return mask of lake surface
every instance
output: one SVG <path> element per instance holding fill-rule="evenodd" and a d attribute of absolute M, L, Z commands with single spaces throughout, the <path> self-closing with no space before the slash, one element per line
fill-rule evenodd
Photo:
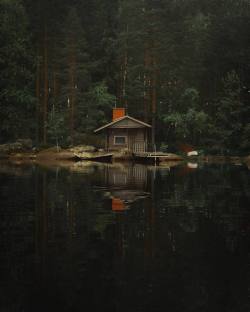
<path fill-rule="evenodd" d="M 174 312 L 202 311 L 225 312 L 250 312 L 250 172 L 246 167 L 226 164 L 181 165 L 174 167 L 148 167 L 141 165 L 109 164 L 77 163 L 69 166 L 0 165 L 0 312 L 72 311 L 147 312 L 167 311 Z"/>

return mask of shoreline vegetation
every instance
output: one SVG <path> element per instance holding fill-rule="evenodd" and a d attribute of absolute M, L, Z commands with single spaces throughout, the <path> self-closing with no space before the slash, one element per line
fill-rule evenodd
<path fill-rule="evenodd" d="M 125 108 L 127 114 L 152 126 L 151 142 L 166 152 L 183 150 L 177 145 L 189 144 L 193 147 L 204 149 L 204 154 L 250 155 L 250 68 L 249 53 L 250 49 L 249 30 L 250 11 L 249 0 L 233 1 L 200 1 L 162 0 L 152 1 L 130 0 L 126 1 L 108 0 L 78 1 L 60 0 L 1 0 L 0 5 L 0 66 L 1 70 L 0 83 L 0 144 L 12 142 L 19 138 L 29 138 L 39 146 L 47 147 L 53 145 L 67 146 L 81 144 L 97 145 L 103 139 L 94 135 L 95 130 L 111 121 L 112 108 Z"/>
<path fill-rule="evenodd" d="M 0 145 L 0 161 L 6 161 L 16 163 L 44 163 L 48 164 L 50 163 L 54 164 L 58 163 L 67 162 L 74 163 L 82 160 L 77 156 L 79 153 L 86 158 L 85 162 L 94 157 L 108 154 L 102 149 L 97 149 L 95 146 L 81 145 L 65 148 L 55 146 L 48 148 L 42 148 L 38 149 L 32 146 L 32 143 L 27 140 L 20 140 L 14 143 Z M 159 152 L 155 153 L 169 157 L 170 162 L 174 160 L 178 163 L 187 162 L 196 162 L 219 163 L 229 162 L 237 165 L 241 165 L 245 164 L 250 169 L 250 156 L 208 155 L 188 156 L 182 153 L 175 154 L 171 153 L 164 153 Z M 113 161 L 118 162 L 125 161 L 130 162 L 134 162 L 133 154 L 125 150 L 118 152 L 112 152 L 109 154 L 113 154 Z M 166 159 L 164 163 L 169 162 Z M 155 156 L 153 152 L 151 156 Z"/>

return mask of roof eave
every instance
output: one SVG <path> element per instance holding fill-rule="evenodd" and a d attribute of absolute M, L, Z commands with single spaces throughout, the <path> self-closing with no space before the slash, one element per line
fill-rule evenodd
<path fill-rule="evenodd" d="M 109 127 L 124 119 L 128 118 L 140 124 L 146 126 L 144 127 L 152 128 L 152 126 L 148 124 L 134 118 L 130 116 L 126 115 L 124 116 L 101 127 L 95 130 L 94 129 L 94 133 L 96 133 Z"/>

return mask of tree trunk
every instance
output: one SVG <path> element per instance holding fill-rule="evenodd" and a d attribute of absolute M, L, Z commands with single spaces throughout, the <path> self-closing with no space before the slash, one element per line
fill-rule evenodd
<path fill-rule="evenodd" d="M 120 75 L 120 79 L 118 89 L 118 99 L 119 103 L 123 103 L 121 104 L 127 109 L 128 103 L 127 104 L 126 91 L 126 87 L 128 68 L 128 47 L 127 38 L 126 38 L 124 46 L 124 49 L 123 54 L 121 58 Z M 127 27 L 127 34 L 128 32 L 128 25 Z M 120 104 L 118 104 L 118 105 L 122 105 Z"/>
<path fill-rule="evenodd" d="M 40 139 L 40 116 L 41 104 L 40 97 L 41 89 L 40 91 L 41 85 L 40 87 L 41 81 L 40 77 L 41 73 L 40 66 L 41 66 L 40 61 L 40 50 L 38 46 L 37 50 L 37 54 L 36 79 L 36 101 L 37 99 L 36 106 L 36 145 L 39 145 Z"/>
<path fill-rule="evenodd" d="M 152 106 L 152 145 L 154 149 L 155 147 L 155 138 L 156 120 L 157 100 L 157 96 L 156 89 L 157 85 L 157 80 L 156 65 L 155 56 L 153 56 L 153 65 L 152 84 L 152 96 L 151 100 Z"/>
<path fill-rule="evenodd" d="M 75 108 L 76 88 L 76 65 L 75 48 L 75 43 L 73 42 L 71 42 L 71 46 L 69 58 L 69 88 L 70 94 L 69 92 L 70 112 L 70 131 L 71 143 L 73 146 L 74 142 L 74 138 L 75 120 Z"/>
<path fill-rule="evenodd" d="M 148 44 L 146 44 L 144 50 L 144 94 L 143 98 L 144 108 L 144 121 L 148 123 L 149 106 L 151 94 L 150 90 L 151 88 L 150 70 L 151 64 L 151 57 Z"/>
<path fill-rule="evenodd" d="M 128 59 L 127 50 L 127 46 L 126 48 L 124 57 L 124 61 L 123 76 L 123 82 L 122 97 L 124 104 L 124 105 L 127 110 L 127 105 L 126 90 L 127 73 Z"/>
<path fill-rule="evenodd" d="M 56 101 L 58 92 L 57 85 L 57 74 L 55 66 L 54 65 L 53 72 L 53 94 L 54 102 Z"/>
<path fill-rule="evenodd" d="M 48 41 L 47 26 L 45 23 L 44 34 L 44 90 L 43 109 L 43 143 L 46 144 L 47 144 L 47 124 L 48 106 L 48 92 L 49 87 L 48 82 Z"/>

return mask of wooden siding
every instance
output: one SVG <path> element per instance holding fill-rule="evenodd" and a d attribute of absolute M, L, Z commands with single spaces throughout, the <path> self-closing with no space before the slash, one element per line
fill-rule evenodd
<path fill-rule="evenodd" d="M 132 120 L 128 119 L 123 119 L 125 120 L 122 120 L 111 126 L 110 128 L 144 128 L 144 126 L 143 125 L 136 122 Z"/>
<path fill-rule="evenodd" d="M 144 128 L 136 128 L 138 129 L 133 128 L 129 129 L 130 128 L 109 128 L 107 132 L 107 148 L 109 151 L 116 150 L 127 149 L 133 152 L 143 152 L 147 151 L 147 141 L 148 143 L 147 134 L 147 130 Z M 125 144 L 115 144 L 115 137 L 118 136 L 122 136 L 126 137 L 126 141 Z"/>

